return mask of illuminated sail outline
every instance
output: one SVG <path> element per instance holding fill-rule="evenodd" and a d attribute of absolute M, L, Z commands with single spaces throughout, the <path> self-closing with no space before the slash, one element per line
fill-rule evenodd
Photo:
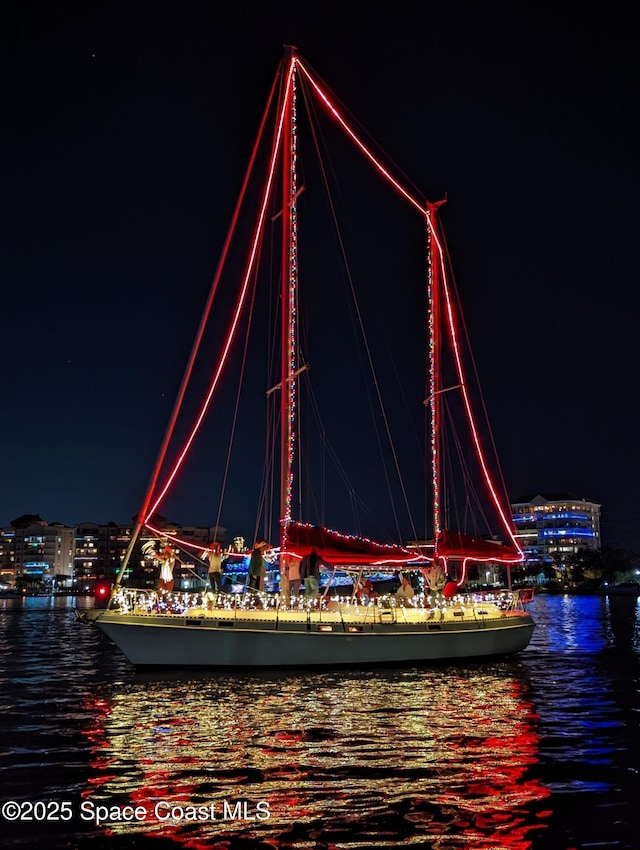
<path fill-rule="evenodd" d="M 293 49 L 289 49 L 286 79 L 272 150 L 269 170 L 251 249 L 231 326 L 206 396 L 194 425 L 163 486 L 153 501 L 151 496 L 158 478 L 152 480 L 141 514 L 142 524 L 154 533 L 160 534 L 187 548 L 200 549 L 191 542 L 169 535 L 152 525 L 151 519 L 164 499 L 186 457 L 210 405 L 236 334 L 239 319 L 246 301 L 249 281 L 254 268 L 266 218 L 266 210 L 271 196 L 280 147 L 289 149 L 290 165 L 284 165 L 283 195 L 285 199 L 283 245 L 288 257 L 288 264 L 283 273 L 283 326 L 287 328 L 290 343 L 283 357 L 283 414 L 286 407 L 287 432 L 281 441 L 281 476 L 282 480 L 281 508 L 282 544 L 286 544 L 286 529 L 291 521 L 292 460 L 295 438 L 295 329 L 295 289 L 297 282 L 297 230 L 295 161 L 296 153 L 295 82 L 296 68 L 302 72 L 323 104 L 354 144 L 388 183 L 425 218 L 431 251 L 429 274 L 428 295 L 430 305 L 439 298 L 439 280 L 444 298 L 446 321 L 466 416 L 475 452 L 490 495 L 504 529 L 515 552 L 501 555 L 499 545 L 492 557 L 468 556 L 463 552 L 441 556 L 437 548 L 440 529 L 440 476 L 437 457 L 439 422 L 437 393 L 439 388 L 430 374 L 431 444 L 434 509 L 434 560 L 440 559 L 446 564 L 447 556 L 463 562 L 462 582 L 468 561 L 490 561 L 517 564 L 523 556 L 499 497 L 482 449 L 463 370 L 443 249 L 435 221 L 438 204 L 422 203 L 391 174 L 348 123 Z M 437 328 L 430 328 L 430 346 L 440 349 Z M 237 219 L 237 209 L 227 241 L 227 246 Z M 217 272 L 213 290 L 219 278 Z"/>
<path fill-rule="evenodd" d="M 232 323 L 217 367 L 215 371 L 206 396 L 191 432 L 184 445 L 161 491 L 145 515 L 144 524 L 150 528 L 148 521 L 158 508 L 184 461 L 208 410 L 224 367 L 233 342 L 242 310 L 245 304 L 249 281 L 255 265 L 258 247 L 262 233 L 276 168 L 279 146 L 285 114 L 284 105 L 281 112 L 271 158 L 270 166 L 260 211 L 258 222 L 254 235 L 252 246 L 241 289 L 234 313 Z M 292 68 L 287 79 L 287 90 L 291 83 Z"/>

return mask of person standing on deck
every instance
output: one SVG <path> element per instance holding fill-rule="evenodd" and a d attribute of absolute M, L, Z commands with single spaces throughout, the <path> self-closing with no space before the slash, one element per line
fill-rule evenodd
<path fill-rule="evenodd" d="M 306 598 L 314 598 L 318 595 L 320 579 L 320 566 L 324 566 L 329 569 L 329 564 L 325 563 L 314 547 L 309 554 L 303 557 L 300 563 L 300 577 L 304 582 Z"/>
<path fill-rule="evenodd" d="M 209 565 L 208 570 L 208 575 L 211 587 L 214 593 L 220 593 L 222 589 L 222 557 L 219 543 L 214 541 L 210 550 L 206 550 L 204 554 L 208 556 Z"/>
<path fill-rule="evenodd" d="M 293 556 L 289 558 L 288 567 L 289 588 L 290 596 L 296 598 L 299 596 L 301 584 L 301 576 L 300 571 L 301 563 L 301 559 Z"/>
<path fill-rule="evenodd" d="M 264 580 L 266 576 L 266 562 L 263 551 L 270 545 L 265 541 L 261 540 L 256 543 L 252 552 L 249 565 L 249 580 L 248 587 L 252 589 L 262 591 L 264 588 Z"/>

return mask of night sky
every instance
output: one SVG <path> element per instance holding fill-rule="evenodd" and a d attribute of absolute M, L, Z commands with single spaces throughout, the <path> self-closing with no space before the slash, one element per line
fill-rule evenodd
<path fill-rule="evenodd" d="M 638 237 L 640 184 L 638 6 L 632 3 L 562 4 L 422 3 L 396 3 L 377 13 L 374 4 L 359 4 L 357 13 L 332 3 L 154 4 L 43 4 L 6 2 L 0 15 L 2 82 L 2 217 L 0 258 L 2 274 L 0 527 L 24 513 L 38 513 L 49 522 L 127 522 L 138 511 L 191 345 L 283 44 L 293 44 L 414 184 L 430 199 L 448 198 L 442 218 L 510 498 L 567 492 L 602 503 L 603 543 L 640 550 L 640 510 L 636 387 L 640 370 Z M 195 505 L 196 485 L 167 517 L 182 524 L 214 524 L 213 500 Z M 248 508 L 238 495 L 243 514 L 222 515 L 222 524 L 249 537 Z M 371 237 L 384 242 L 385 222 L 381 220 Z"/>

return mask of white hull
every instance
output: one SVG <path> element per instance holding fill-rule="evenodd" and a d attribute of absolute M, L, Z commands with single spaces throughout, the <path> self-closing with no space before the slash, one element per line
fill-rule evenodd
<path fill-rule="evenodd" d="M 228 616 L 206 612 L 190 612 L 189 616 L 128 613 L 107 610 L 91 612 L 90 617 L 136 667 L 215 668 L 336 667 L 430 662 L 507 655 L 523 650 L 529 643 L 534 627 L 532 618 L 522 610 L 500 613 L 449 610 L 442 613 L 397 609 L 387 622 L 372 622 L 368 612 L 347 619 L 341 612 L 280 613 L 252 611 L 234 612 Z"/>

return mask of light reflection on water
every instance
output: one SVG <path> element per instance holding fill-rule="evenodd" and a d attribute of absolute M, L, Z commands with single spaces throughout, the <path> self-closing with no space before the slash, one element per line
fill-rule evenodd
<path fill-rule="evenodd" d="M 528 693 L 540 716 L 539 758 L 547 776 L 545 784 L 558 796 L 585 792 L 618 794 L 618 805 L 628 808 L 631 801 L 626 789 L 638 779 L 638 751 L 640 699 L 640 603 L 635 597 L 605 598 L 594 596 L 559 596 L 537 599 L 531 611 L 538 624 L 531 644 L 521 657 L 529 673 L 530 687 Z"/>
<path fill-rule="evenodd" d="M 485 840 L 498 828 L 505 848 L 521 837 L 522 808 L 548 794 L 538 781 L 525 779 L 526 768 L 536 760 L 535 717 L 522 696 L 523 682 L 496 664 L 488 669 L 443 670 L 299 675 L 177 678 L 137 678 L 115 696 L 94 737 L 96 772 L 109 778 L 100 784 L 100 798 L 137 801 L 151 808 L 157 799 L 223 808 L 223 801 L 248 800 L 252 809 L 259 800 L 268 800 L 271 817 L 263 824 L 210 823 L 198 826 L 199 837 L 241 835 L 275 839 L 315 832 L 323 841 L 342 833 L 353 842 L 364 826 L 369 833 L 374 819 L 388 819 L 387 836 L 377 835 L 377 846 L 409 846 L 418 835 Z M 194 828 L 146 823 L 143 831 L 194 837 Z"/>
<path fill-rule="evenodd" d="M 0 601 L 0 730 L 0 780 L 12 799 L 72 799 L 119 805 L 144 805 L 151 815 L 144 822 L 109 825 L 92 831 L 87 824 L 14 826 L 7 841 L 46 839 L 50 845 L 102 848 L 139 846 L 142 841 L 158 848 L 166 846 L 369 848 L 380 847 L 489 848 L 578 847 L 581 828 L 585 844 L 601 838 L 622 847 L 629 822 L 629 789 L 637 784 L 639 730 L 638 611 L 635 601 L 552 597 L 536 599 L 532 611 L 538 624 L 531 646 L 516 659 L 457 666 L 359 672 L 220 674 L 137 674 L 97 630 L 77 622 L 64 600 L 28 600 L 27 611 Z M 152 813 L 158 799 L 185 806 L 215 805 L 216 821 L 159 821 Z M 222 803 L 246 802 L 249 817 L 260 800 L 269 802 L 269 820 L 223 820 Z"/>

